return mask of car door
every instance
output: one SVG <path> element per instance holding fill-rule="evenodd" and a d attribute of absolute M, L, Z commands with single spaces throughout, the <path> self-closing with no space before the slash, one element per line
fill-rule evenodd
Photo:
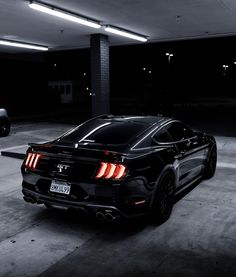
<path fill-rule="evenodd" d="M 205 150 L 201 147 L 200 142 L 197 137 L 191 129 L 182 123 L 178 121 L 172 121 L 168 126 L 168 131 L 178 150 L 178 154 L 175 156 L 176 160 L 179 165 L 179 185 L 182 185 L 191 181 L 201 174 L 203 167 L 203 160 L 205 156 Z"/>

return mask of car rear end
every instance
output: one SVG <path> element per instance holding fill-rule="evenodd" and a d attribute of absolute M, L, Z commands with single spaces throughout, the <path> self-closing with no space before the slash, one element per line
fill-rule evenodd
<path fill-rule="evenodd" d="M 121 144 L 117 145 L 97 144 L 90 141 L 87 136 L 85 142 L 69 144 L 66 140 L 40 145 L 34 144 L 28 149 L 27 154 L 22 166 L 23 183 L 22 183 L 24 198 L 26 202 L 56 206 L 70 207 L 83 210 L 94 215 L 99 219 L 103 220 L 112 221 L 119 217 L 124 217 L 128 218 L 138 216 L 147 212 L 146 200 L 140 196 L 139 190 L 142 190 L 143 178 L 137 178 L 136 171 L 132 166 L 130 155 L 128 150 L 129 146 Z"/>
<path fill-rule="evenodd" d="M 22 166 L 23 183 L 22 183 L 24 198 L 25 201 L 32 203 L 42 204 L 75 208 L 81 209 L 91 214 L 95 215 L 102 220 L 112 221 L 121 216 L 126 218 L 138 216 L 147 211 L 145 203 L 145 197 L 141 191 L 144 186 L 144 182 L 143 177 L 139 178 L 136 175 L 136 171 L 130 163 L 128 155 L 123 154 L 106 150 L 77 149 L 76 151 L 63 148 L 45 148 L 34 145 L 30 147 Z"/>

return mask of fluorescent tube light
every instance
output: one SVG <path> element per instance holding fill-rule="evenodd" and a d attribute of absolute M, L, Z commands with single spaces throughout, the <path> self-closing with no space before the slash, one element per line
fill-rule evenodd
<path fill-rule="evenodd" d="M 86 18 L 81 17 L 73 14 L 70 14 L 67 12 L 57 8 L 43 4 L 32 1 L 29 5 L 29 7 L 35 10 L 39 11 L 55 16 L 71 21 L 77 23 L 88 26 L 94 28 L 100 28 L 101 26 L 99 23 Z"/>
<path fill-rule="evenodd" d="M 128 31 L 124 30 L 114 27 L 110 26 L 106 26 L 105 29 L 105 31 L 115 34 L 129 38 L 143 42 L 146 42 L 147 40 L 147 38 L 143 36 L 132 33 Z"/>
<path fill-rule="evenodd" d="M 4 40 L 0 39 L 0 45 L 10 46 L 14 47 L 18 47 L 23 48 L 36 50 L 43 51 L 47 51 L 48 49 L 48 47 L 32 44 L 25 43 L 16 41 Z"/>

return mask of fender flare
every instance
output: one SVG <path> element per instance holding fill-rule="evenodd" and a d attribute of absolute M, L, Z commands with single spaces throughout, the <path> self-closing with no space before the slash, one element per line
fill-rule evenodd
<path fill-rule="evenodd" d="M 169 171 L 170 172 L 174 175 L 175 181 L 175 187 L 177 184 L 177 174 L 175 169 L 173 165 L 171 164 L 169 164 L 165 166 L 159 175 L 156 181 L 152 194 L 150 204 L 150 209 L 152 206 L 154 201 L 154 197 L 155 198 L 159 183 L 160 180 L 165 173 Z"/>

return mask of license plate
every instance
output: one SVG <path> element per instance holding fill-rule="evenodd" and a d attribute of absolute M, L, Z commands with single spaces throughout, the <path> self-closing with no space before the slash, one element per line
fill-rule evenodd
<path fill-rule="evenodd" d="M 68 183 L 58 181 L 52 180 L 50 188 L 50 192 L 55 192 L 57 193 L 69 195 L 70 193 L 70 185 L 66 184 Z"/>

